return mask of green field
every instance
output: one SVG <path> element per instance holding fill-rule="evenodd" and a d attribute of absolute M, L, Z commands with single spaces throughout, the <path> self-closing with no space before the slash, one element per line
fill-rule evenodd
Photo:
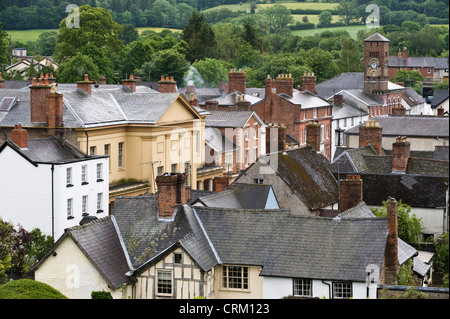
<path fill-rule="evenodd" d="M 292 15 L 294 19 L 294 25 L 297 21 L 302 22 L 303 22 L 303 18 L 305 15 L 308 19 L 308 22 L 316 24 L 320 23 L 319 22 L 319 15 L 300 14 L 295 14 L 297 15 Z M 332 22 L 335 23 L 339 21 L 340 21 L 339 16 L 337 15 L 333 15 L 332 18 Z"/>
<path fill-rule="evenodd" d="M 320 28 L 304 30 L 300 30 L 292 31 L 293 34 L 303 37 L 305 36 L 309 36 L 326 31 L 331 31 L 344 30 L 348 32 L 351 38 L 356 39 L 357 37 L 357 32 L 360 30 L 368 30 L 368 28 L 364 25 L 359 25 L 357 26 L 346 26 L 338 27 Z"/>
<path fill-rule="evenodd" d="M 262 9 L 279 4 L 286 6 L 289 9 L 304 9 L 327 10 L 331 10 L 335 9 L 338 5 L 338 3 L 329 3 L 311 2 L 306 3 L 287 3 L 265 4 L 257 4 L 257 10 Z M 241 11 L 245 10 L 250 13 L 250 7 L 249 3 L 241 3 L 243 4 L 225 5 L 218 6 L 202 11 L 206 12 L 219 9 L 226 8 L 232 11 Z"/>

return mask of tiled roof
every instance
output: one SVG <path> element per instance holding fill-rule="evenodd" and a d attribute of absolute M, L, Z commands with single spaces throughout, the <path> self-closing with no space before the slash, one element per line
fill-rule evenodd
<path fill-rule="evenodd" d="M 230 111 L 220 110 L 208 111 L 211 115 L 206 118 L 206 127 L 224 127 L 243 128 L 246 124 L 252 115 L 253 115 L 254 111 L 250 110 L 246 111 L 242 110 L 234 110 Z"/>
<path fill-rule="evenodd" d="M 385 42 L 389 42 L 389 39 L 388 39 L 382 35 L 380 33 L 376 32 L 364 40 L 365 41 L 373 41 L 378 42 L 380 41 Z"/>
<path fill-rule="evenodd" d="M 304 109 L 330 106 L 330 103 L 324 99 L 317 95 L 308 91 L 301 91 L 295 90 L 292 97 L 286 94 L 280 94 L 278 95 L 293 104 L 301 105 L 303 110 Z"/>
<path fill-rule="evenodd" d="M 381 268 L 387 236 L 387 220 L 382 218 L 375 218 L 359 220 L 351 219 L 334 220 L 330 218 L 299 216 L 295 216 L 286 211 L 254 210 L 239 210 L 215 208 L 194 207 L 223 265 L 224 264 L 261 265 L 262 269 L 261 276 L 298 277 L 320 279 L 365 281 L 367 275 L 365 269 L 368 264 L 376 264 Z"/>
<path fill-rule="evenodd" d="M 404 115 L 405 116 L 391 115 L 389 116 L 381 116 L 373 118 L 370 120 L 378 121 L 383 130 L 382 132 L 383 136 L 387 136 L 428 137 L 449 137 L 449 119 L 448 117 Z M 346 134 L 359 135 L 359 126 L 355 126 L 345 131 Z"/>
<path fill-rule="evenodd" d="M 429 68 L 444 69 L 448 69 L 448 58 L 430 57 L 409 57 L 405 59 L 401 56 L 399 57 L 395 56 L 393 57 L 389 57 L 388 64 L 389 67 L 408 68 L 426 68 L 431 67 Z"/>

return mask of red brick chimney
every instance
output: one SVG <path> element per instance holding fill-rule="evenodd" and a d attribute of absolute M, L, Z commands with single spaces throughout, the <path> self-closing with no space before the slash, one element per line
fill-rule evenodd
<path fill-rule="evenodd" d="M 56 83 L 56 79 L 53 74 L 52 72 L 49 77 L 49 84 L 52 85 L 54 83 Z"/>
<path fill-rule="evenodd" d="M 407 47 L 404 47 L 403 50 L 403 59 L 407 59 L 408 57 L 408 52 Z"/>
<path fill-rule="evenodd" d="M 102 75 L 101 77 L 100 75 L 99 81 L 99 85 L 106 85 L 107 83 L 106 77 Z"/>
<path fill-rule="evenodd" d="M 177 87 L 176 82 L 173 77 L 166 77 L 164 80 L 164 76 L 161 76 L 161 80 L 159 81 L 158 82 L 158 91 L 161 93 L 176 93 L 177 91 Z"/>
<path fill-rule="evenodd" d="M 190 98 L 189 102 L 192 106 L 199 107 L 199 101 L 196 99 L 195 94 L 196 93 L 190 93 Z"/>
<path fill-rule="evenodd" d="M 56 135 L 56 129 L 62 125 L 63 119 L 63 95 L 55 92 L 52 89 L 50 93 L 46 95 L 46 113 L 47 135 Z"/>
<path fill-rule="evenodd" d="M 440 116 L 444 116 L 444 109 L 443 107 L 439 107 L 438 109 L 437 107 L 437 115 Z"/>
<path fill-rule="evenodd" d="M 264 101 L 265 105 L 264 106 L 264 110 L 263 114 L 259 114 L 262 118 L 263 120 L 270 119 L 272 101 L 272 97 L 273 81 L 271 78 L 269 74 L 268 74 L 265 80 L 265 96 Z"/>
<path fill-rule="evenodd" d="M 219 88 L 220 92 L 228 92 L 228 82 L 224 81 L 219 81 Z"/>
<path fill-rule="evenodd" d="M 405 115 L 406 113 L 406 108 L 402 106 L 396 106 L 398 107 L 393 107 L 392 110 L 392 115 Z"/>
<path fill-rule="evenodd" d="M 236 93 L 236 97 L 235 104 L 237 109 L 240 110 L 249 110 L 251 105 L 251 103 L 250 102 L 245 100 L 245 96 L 243 95 L 237 95 Z"/>
<path fill-rule="evenodd" d="M 50 93 L 51 87 L 48 82 L 48 79 L 46 85 L 44 85 L 44 79 L 42 73 L 38 82 L 35 77 L 30 87 L 30 116 L 31 122 L 35 123 L 37 122 L 42 123 L 46 123 L 46 95 Z"/>
<path fill-rule="evenodd" d="M 402 136 L 402 137 L 398 136 L 393 144 L 392 149 L 392 172 L 405 172 L 407 167 L 409 156 L 410 158 L 410 142 L 406 141 L 406 137 Z"/>
<path fill-rule="evenodd" d="M 28 140 L 27 130 L 23 129 L 21 125 L 22 124 L 17 124 L 11 132 L 12 143 L 13 142 L 14 143 L 21 148 L 27 148 L 27 144 Z"/>
<path fill-rule="evenodd" d="M 190 189 L 186 185 L 186 175 L 183 173 L 168 173 L 161 175 L 156 176 L 156 182 L 158 190 L 158 214 L 160 218 L 171 218 L 173 215 L 176 207 L 184 204 L 190 200 Z"/>
<path fill-rule="evenodd" d="M 346 179 L 342 179 L 339 181 L 340 195 L 340 212 L 343 212 L 349 209 L 354 207 L 363 200 L 363 182 L 359 175 L 347 175 Z"/>
<path fill-rule="evenodd" d="M 343 99 L 343 95 L 341 94 L 335 94 L 334 97 L 334 104 L 338 106 L 343 107 L 343 103 L 344 103 Z"/>
<path fill-rule="evenodd" d="M 89 80 L 89 78 L 88 74 L 85 74 L 85 76 L 84 81 L 77 81 L 77 88 L 81 89 L 88 93 L 90 96 L 91 92 L 91 87 L 93 82 Z"/>
<path fill-rule="evenodd" d="M 379 125 L 379 121 L 368 120 L 365 125 L 359 125 L 359 148 L 364 147 L 370 144 L 379 156 L 381 155 L 382 149 L 382 129 Z"/>
<path fill-rule="evenodd" d="M 291 75 L 292 74 L 280 74 L 276 79 L 276 94 L 280 94 L 283 93 L 288 95 L 292 97 L 293 95 L 293 90 L 294 80 Z"/>
<path fill-rule="evenodd" d="M 228 88 L 228 93 L 232 93 L 236 91 L 238 91 L 241 93 L 245 94 L 246 92 L 246 72 L 240 69 L 241 70 L 232 69 L 228 74 L 229 83 Z"/>
<path fill-rule="evenodd" d="M 3 89 L 4 87 L 4 79 L 2 78 L 2 74 L 0 71 L 0 89 Z"/>
<path fill-rule="evenodd" d="M 222 192 L 222 191 L 226 190 L 229 185 L 229 177 L 225 176 L 218 176 L 213 179 L 213 188 L 216 193 Z"/>
<path fill-rule="evenodd" d="M 306 124 L 306 144 L 310 145 L 316 152 L 320 152 L 321 132 L 321 127 L 319 123 L 314 121 Z"/>
<path fill-rule="evenodd" d="M 124 79 L 122 80 L 122 84 L 123 86 L 128 88 L 134 92 L 136 91 L 136 81 L 133 74 L 131 74 L 129 78 L 130 79 Z"/>
<path fill-rule="evenodd" d="M 314 76 L 314 73 L 307 73 L 305 72 L 303 77 L 302 78 L 302 90 L 306 90 L 313 93 L 316 93 L 316 76 Z"/>
<path fill-rule="evenodd" d="M 211 101 L 205 101 L 204 107 L 202 107 L 203 109 L 208 110 L 218 110 L 218 101 L 214 100 L 209 100 Z"/>
<path fill-rule="evenodd" d="M 389 198 L 387 202 L 387 212 L 388 234 L 384 257 L 384 283 L 387 284 L 396 285 L 398 281 L 397 277 L 399 264 L 398 255 L 398 221 L 397 202 L 394 198 Z"/>

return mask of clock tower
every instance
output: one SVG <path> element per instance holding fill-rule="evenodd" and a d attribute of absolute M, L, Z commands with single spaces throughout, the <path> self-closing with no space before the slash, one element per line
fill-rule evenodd
<path fill-rule="evenodd" d="M 388 70 L 389 48 L 389 40 L 377 32 L 372 35 L 364 40 L 365 45 L 364 54 L 364 90 L 370 93 L 388 93 Z"/>

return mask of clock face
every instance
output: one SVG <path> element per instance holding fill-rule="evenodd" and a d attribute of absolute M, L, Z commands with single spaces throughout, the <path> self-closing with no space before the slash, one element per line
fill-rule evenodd
<path fill-rule="evenodd" d="M 378 67 L 378 63 L 374 61 L 373 62 L 372 61 L 370 65 L 372 69 L 376 69 Z"/>

